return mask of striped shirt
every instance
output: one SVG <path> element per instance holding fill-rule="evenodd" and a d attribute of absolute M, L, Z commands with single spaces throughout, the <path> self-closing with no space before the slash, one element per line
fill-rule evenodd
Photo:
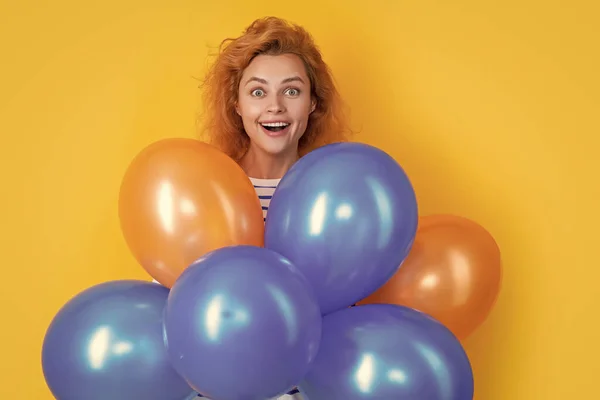
<path fill-rule="evenodd" d="M 263 213 L 263 217 L 265 221 L 270 203 L 276 188 L 280 181 L 280 179 L 264 179 L 250 178 L 250 179 L 254 186 L 256 192 L 259 198 L 262 208 Z"/>
<path fill-rule="evenodd" d="M 263 220 L 266 221 L 267 212 L 272 198 L 280 179 L 265 179 L 249 178 L 253 184 L 261 204 L 263 213 Z M 309 400 L 301 394 L 297 389 L 293 389 L 293 390 L 275 399 L 270 400 Z M 209 399 L 199 394 L 197 399 Z"/>
<path fill-rule="evenodd" d="M 264 399 L 267 400 L 309 400 L 308 398 L 304 397 L 303 396 L 297 389 L 292 390 L 292 391 L 277 398 L 269 399 Z M 201 399 L 205 399 L 210 400 L 210 399 L 199 394 L 197 398 L 198 400 Z M 196 398 L 192 399 L 196 400 Z"/>

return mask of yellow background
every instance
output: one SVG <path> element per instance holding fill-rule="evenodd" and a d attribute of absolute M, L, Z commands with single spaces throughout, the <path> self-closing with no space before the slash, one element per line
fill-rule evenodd
<path fill-rule="evenodd" d="M 116 205 L 120 180 L 128 163 L 143 146 L 163 137 L 194 136 L 196 112 L 200 110 L 197 80 L 205 69 L 207 52 L 224 37 L 236 35 L 257 16 L 278 15 L 305 25 L 316 37 L 351 108 L 354 127 L 362 130 L 358 139 L 380 146 L 399 160 L 415 183 L 422 214 L 445 212 L 466 216 L 480 222 L 494 235 L 502 248 L 505 272 L 501 296 L 489 319 L 465 344 L 474 367 L 477 400 L 521 400 L 594 399 L 597 393 L 600 330 L 597 322 L 600 272 L 598 199 L 600 78 L 598 8 L 593 1 L 467 0 L 245 1 L 204 1 L 106 0 L 102 2 L 3 0 L 0 6 L 0 145 L 2 230 L 1 273 L 0 399 L 50 399 L 41 371 L 40 354 L 44 332 L 55 312 L 75 293 L 102 281 L 124 278 L 149 279 L 129 254 L 119 231 Z"/>

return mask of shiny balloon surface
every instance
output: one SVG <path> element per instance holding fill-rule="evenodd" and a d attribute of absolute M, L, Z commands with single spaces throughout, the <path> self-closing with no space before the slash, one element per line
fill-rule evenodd
<path fill-rule="evenodd" d="M 184 271 L 171 290 L 165 314 L 165 330 L 169 355 L 177 371 L 199 392 L 213 400 L 263 400 L 283 394 L 299 383 L 308 370 L 319 348 L 322 320 L 316 297 L 306 279 L 287 259 L 267 249 L 253 246 L 231 246 L 214 251 L 197 261 Z"/>
<path fill-rule="evenodd" d="M 441 322 L 447 327 L 462 341 L 466 338 L 482 324 L 492 310 L 500 291 L 502 280 L 502 266 L 500 249 L 491 234 L 480 225 L 466 218 L 452 215 L 432 215 L 421 218 L 415 242 L 408 256 L 397 273 L 374 293 L 362 300 L 359 304 L 384 303 L 403 305 L 427 313 Z"/>
<path fill-rule="evenodd" d="M 165 286 L 170 288 L 184 269 L 198 258 L 211 251 L 226 246 L 240 244 L 262 246 L 264 238 L 264 222 L 260 203 L 252 184 L 240 166 L 232 159 L 211 145 L 190 138 L 171 138 L 158 141 L 147 146 L 132 160 L 123 177 L 119 194 L 119 215 L 121 230 L 129 248 L 142 267 L 155 279 Z"/>
<path fill-rule="evenodd" d="M 319 353 L 311 369 L 299 387 L 312 400 L 469 400 L 473 399 L 474 383 L 470 363 L 461 345 L 448 329 L 432 318 L 418 311 L 401 306 L 380 304 L 356 306 L 324 316 L 322 341 Z"/>
<path fill-rule="evenodd" d="M 194 391 L 175 371 L 168 358 L 163 336 L 163 313 L 169 290 L 163 286 L 147 282 L 126 280 L 109 282 L 97 285 L 82 292 L 66 303 L 51 322 L 44 339 L 42 357 L 43 372 L 48 386 L 57 400 L 130 400 L 134 399 L 155 400 L 181 400 Z"/>
<path fill-rule="evenodd" d="M 368 145 L 357 143 L 338 143 L 319 148 L 301 158 L 282 179 L 271 201 L 265 227 L 265 247 L 275 250 L 292 261 L 308 279 L 315 288 L 322 312 L 326 314 L 348 306 L 369 295 L 387 281 L 397 270 L 411 248 L 417 227 L 418 217 L 416 198 L 412 185 L 402 168 L 395 160 L 383 151 Z"/>

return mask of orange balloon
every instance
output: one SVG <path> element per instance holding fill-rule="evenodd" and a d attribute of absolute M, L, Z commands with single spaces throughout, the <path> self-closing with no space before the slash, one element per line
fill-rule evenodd
<path fill-rule="evenodd" d="M 381 303 L 402 305 L 416 309 L 430 315 L 442 323 L 454 333 L 457 338 L 462 340 L 472 333 L 485 319 L 491 310 L 497 298 L 501 286 L 502 274 L 500 251 L 493 237 L 482 227 L 469 219 L 448 215 L 435 215 L 421 218 L 413 247 L 397 273 L 385 284 L 370 296 L 363 300 L 358 304 Z"/>
<path fill-rule="evenodd" d="M 208 252 L 230 245 L 252 245 L 262 247 L 264 243 L 264 223 L 261 205 L 252 183 L 238 164 L 222 152 L 212 146 L 197 140 L 184 138 L 175 138 L 158 141 L 143 149 L 130 164 L 123 178 L 119 196 L 119 214 L 122 231 L 128 246 L 136 259 L 149 274 L 160 283 L 170 288 L 186 267 Z"/>

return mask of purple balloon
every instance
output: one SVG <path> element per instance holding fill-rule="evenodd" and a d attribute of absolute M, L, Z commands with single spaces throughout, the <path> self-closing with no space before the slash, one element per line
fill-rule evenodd
<path fill-rule="evenodd" d="M 311 399 L 344 400 L 472 400 L 474 391 L 473 375 L 469 360 L 459 341 L 446 327 L 428 315 L 407 307 L 385 304 L 369 304 L 346 309 L 324 316 L 320 350 L 311 369 L 299 387 Z"/>
<path fill-rule="evenodd" d="M 163 339 L 163 313 L 169 292 L 167 288 L 150 282 L 125 280 L 104 283 L 92 287 L 78 294 L 62 307 L 51 322 L 44 339 L 42 353 L 42 365 L 46 383 L 57 400 L 130 400 L 134 399 L 155 400 L 180 400 L 193 393 L 192 389 L 171 365 Z"/>
<path fill-rule="evenodd" d="M 203 257 L 187 268 L 172 287 L 165 313 L 165 331 L 169 355 L 176 369 L 195 390 L 212 399 L 225 400 L 262 400 L 284 394 L 300 382 L 313 362 L 319 347 L 322 320 L 316 297 L 305 277 L 287 259 L 268 249 L 251 246 L 232 246 L 216 250 Z"/>
<path fill-rule="evenodd" d="M 283 255 L 296 265 L 314 287 L 318 297 L 322 313 L 326 314 L 351 305 L 371 294 L 393 276 L 411 249 L 416 233 L 418 218 L 416 197 L 410 181 L 398 163 L 386 153 L 369 145 L 357 143 L 338 143 L 322 147 L 302 157 L 281 180 L 271 200 L 265 226 L 265 246 Z"/>

